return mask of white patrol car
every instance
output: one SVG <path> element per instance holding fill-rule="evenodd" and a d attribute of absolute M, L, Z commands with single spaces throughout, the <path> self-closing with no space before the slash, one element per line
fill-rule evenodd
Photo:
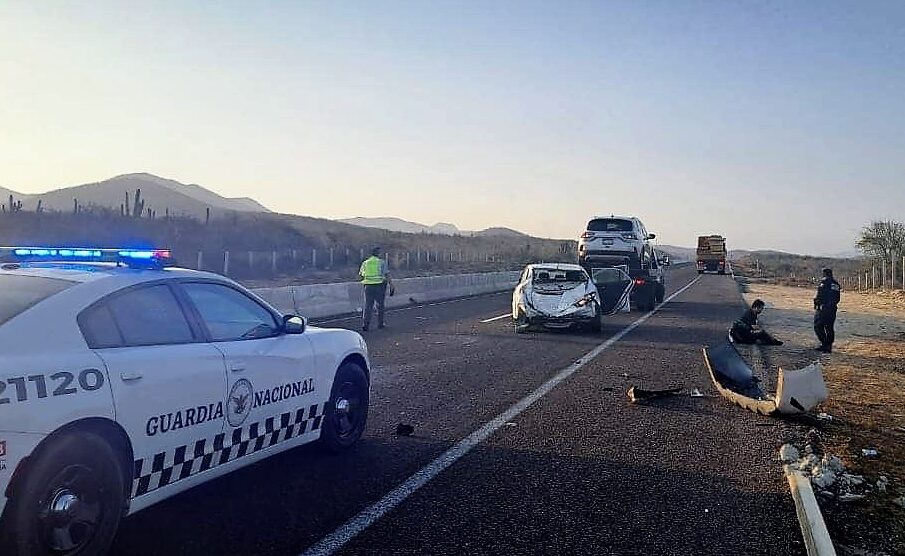
<path fill-rule="evenodd" d="M 301 316 L 283 316 L 239 284 L 216 274 L 164 267 L 170 253 L 163 250 L 128 250 L 1 248 L 0 257 L 0 451 L 0 554 L 101 554 L 109 548 L 121 518 L 192 487 L 285 450 L 317 440 L 334 451 L 349 448 L 361 438 L 367 418 L 369 398 L 369 365 L 365 341 L 354 331 L 311 328 Z"/>

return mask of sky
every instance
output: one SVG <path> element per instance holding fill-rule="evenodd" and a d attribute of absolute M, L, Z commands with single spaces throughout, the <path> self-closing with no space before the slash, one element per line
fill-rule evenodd
<path fill-rule="evenodd" d="M 505 226 L 544 237 L 577 238 L 591 215 L 636 215 L 666 244 L 692 246 L 701 234 L 722 233 L 731 248 L 766 248 L 813 254 L 851 252 L 859 230 L 873 219 L 905 220 L 905 2 L 767 1 L 426 1 L 252 2 L 0 1 L 0 186 L 28 193 L 101 180 L 123 173 L 144 172 L 205 186 L 225 196 L 251 196 L 276 211 L 331 218 L 393 216 L 424 223 L 451 222 L 464 229 Z"/>

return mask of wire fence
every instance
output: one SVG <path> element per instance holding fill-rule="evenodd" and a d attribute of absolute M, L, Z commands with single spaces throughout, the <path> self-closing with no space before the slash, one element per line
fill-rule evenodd
<path fill-rule="evenodd" d="M 869 267 L 860 272 L 843 276 L 840 281 L 844 288 L 853 291 L 905 290 L 905 255 L 900 259 L 893 257 L 888 261 L 884 260 L 872 261 Z"/>
<path fill-rule="evenodd" d="M 367 248 L 311 248 L 305 249 L 261 251 L 239 250 L 180 252 L 176 253 L 178 264 L 183 267 L 215 272 L 232 277 L 249 278 L 296 275 L 315 272 L 347 269 L 353 273 L 370 253 Z M 541 259 L 550 262 L 572 262 L 574 255 L 568 252 L 532 253 L 528 252 L 508 253 L 481 252 L 465 250 L 447 251 L 417 249 L 412 251 L 392 250 L 383 254 L 390 270 L 431 271 L 455 269 L 467 271 L 484 268 L 516 268 L 526 263 Z"/>
<path fill-rule="evenodd" d="M 880 259 L 871 259 L 855 264 L 848 264 L 842 269 L 837 269 L 835 277 L 844 290 L 861 292 L 905 290 L 905 255 L 900 258 L 897 254 L 888 260 Z M 815 284 L 820 281 L 819 270 L 797 268 L 793 270 L 786 268 L 765 265 L 761 265 L 758 260 L 753 264 L 749 264 L 743 273 L 748 276 L 755 279 L 774 281 L 785 285 L 802 285 Z"/>

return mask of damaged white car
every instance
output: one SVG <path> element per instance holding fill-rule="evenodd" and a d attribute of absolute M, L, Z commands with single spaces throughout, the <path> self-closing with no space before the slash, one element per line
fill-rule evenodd
<path fill-rule="evenodd" d="M 602 269 L 595 273 L 595 280 L 580 265 L 559 263 L 529 264 L 525 269 L 513 293 L 512 306 L 512 315 L 517 333 L 523 333 L 535 326 L 547 328 L 566 328 L 574 326 L 583 326 L 595 331 L 601 330 L 604 317 L 614 313 L 626 306 L 633 282 L 629 275 L 617 268 Z"/>

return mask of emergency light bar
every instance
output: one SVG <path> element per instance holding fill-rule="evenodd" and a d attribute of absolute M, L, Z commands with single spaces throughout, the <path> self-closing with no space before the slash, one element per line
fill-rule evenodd
<path fill-rule="evenodd" d="M 106 262 L 120 264 L 136 268 L 162 268 L 168 266 L 173 266 L 174 262 L 169 249 L 108 249 L 56 247 L 0 247 L 0 262 L 34 262 L 38 261 L 55 262 Z"/>

